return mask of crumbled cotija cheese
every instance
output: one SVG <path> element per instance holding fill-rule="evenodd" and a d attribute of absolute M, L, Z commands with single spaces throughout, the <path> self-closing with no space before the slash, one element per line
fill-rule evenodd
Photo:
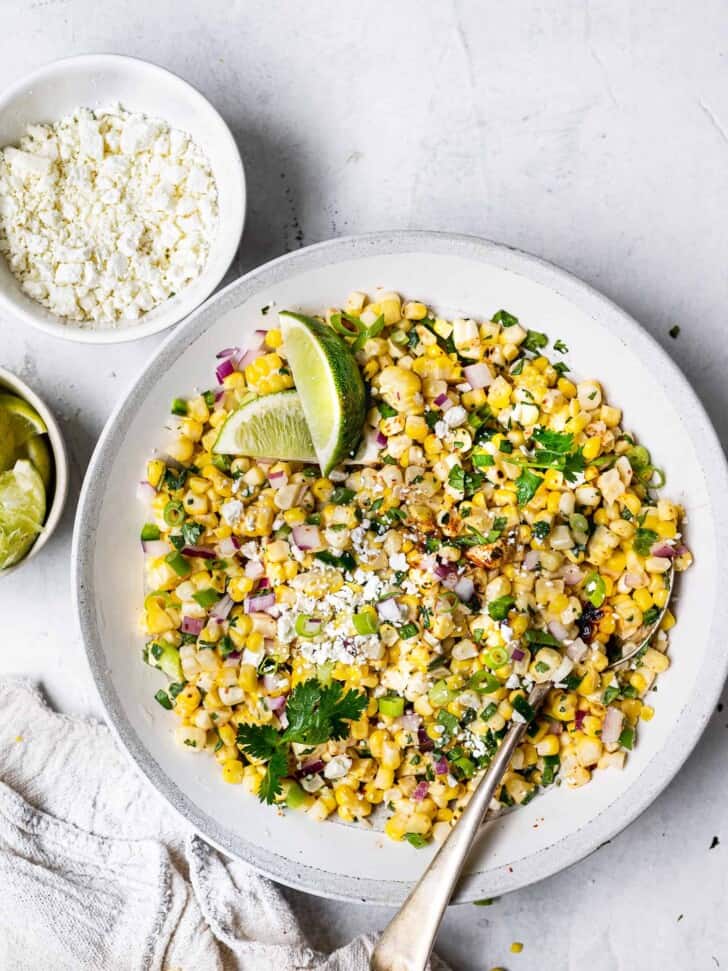
<path fill-rule="evenodd" d="M 188 135 L 162 122 L 118 108 L 100 114 L 81 108 L 57 123 L 29 126 L 19 145 L 0 150 L 0 249 L 25 292 L 55 314 L 76 321 L 107 324 L 136 319 L 182 289 L 199 275 L 207 260 L 218 212 L 216 184 L 207 159 Z"/>

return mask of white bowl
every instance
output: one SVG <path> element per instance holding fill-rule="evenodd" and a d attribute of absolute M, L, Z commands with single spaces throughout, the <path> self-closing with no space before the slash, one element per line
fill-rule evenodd
<path fill-rule="evenodd" d="M 112 54 L 90 54 L 54 61 L 13 84 L 0 97 L 0 147 L 17 143 L 29 123 L 46 123 L 60 120 L 78 108 L 103 109 L 119 103 L 126 109 L 162 119 L 172 127 L 188 132 L 207 157 L 215 177 L 218 193 L 219 219 L 206 266 L 199 277 L 178 293 L 136 321 L 93 329 L 73 321 L 65 322 L 26 295 L 0 256 L 0 308 L 54 336 L 86 343 L 115 343 L 139 339 L 157 333 L 178 322 L 208 297 L 219 284 L 235 256 L 243 230 L 246 201 L 245 179 L 241 157 L 230 130 L 213 106 L 190 84 L 163 68 L 140 59 Z"/>
<path fill-rule="evenodd" d="M 670 670 L 660 678 L 653 722 L 644 725 L 624 771 L 601 772 L 582 789 L 557 788 L 488 825 L 471 856 L 455 899 L 461 901 L 493 896 L 539 880 L 585 856 L 632 821 L 664 788 L 692 749 L 715 706 L 728 665 L 723 636 L 728 622 L 727 573 L 722 541 L 728 533 L 728 480 L 723 452 L 696 394 L 666 354 L 633 320 L 602 296 L 560 269 L 512 249 L 467 237 L 422 233 L 395 233 L 334 240 L 282 257 L 236 281 L 201 308 L 164 344 L 109 421 L 91 461 L 77 515 L 73 551 L 74 587 L 88 658 L 109 721 L 132 758 L 160 792 L 208 840 L 282 882 L 319 894 L 391 905 L 401 902 L 433 852 L 390 842 L 379 832 L 332 822 L 318 825 L 296 811 L 280 815 L 235 787 L 224 784 L 211 760 L 182 751 L 172 739 L 172 719 L 152 698 L 160 683 L 159 674 L 140 662 L 142 639 L 136 630 L 144 591 L 138 535 L 143 512 L 133 497 L 147 457 L 164 443 L 171 399 L 211 385 L 217 349 L 242 343 L 261 325 L 260 307 L 299 308 L 310 313 L 343 302 L 351 289 L 370 291 L 382 286 L 425 301 L 446 312 L 483 318 L 504 306 L 530 327 L 566 341 L 574 374 L 601 378 L 611 401 L 624 408 L 626 423 L 651 450 L 657 465 L 666 469 L 668 495 L 685 505 L 688 515 L 688 540 L 696 561 L 679 584 Z"/>
<path fill-rule="evenodd" d="M 8 391 L 28 402 L 38 413 L 45 423 L 48 430 L 48 438 L 54 466 L 52 483 L 53 491 L 48 500 L 46 516 L 42 531 L 26 555 L 14 565 L 0 571 L 0 579 L 19 569 L 33 557 L 37 555 L 49 540 L 60 521 L 68 493 L 69 478 L 68 459 L 64 441 L 54 416 L 46 404 L 27 384 L 12 373 L 0 367 L 0 391 Z"/>

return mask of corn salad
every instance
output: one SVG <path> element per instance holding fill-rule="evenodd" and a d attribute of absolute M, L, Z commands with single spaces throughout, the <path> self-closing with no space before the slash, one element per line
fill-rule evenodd
<path fill-rule="evenodd" d="M 370 393 L 363 464 L 345 464 L 323 478 L 316 466 L 218 455 L 212 450 L 221 425 L 241 401 L 293 387 L 280 332 L 269 328 L 261 355 L 223 378 L 218 389 L 172 403 L 179 422 L 177 438 L 146 468 L 147 521 L 141 534 L 146 550 L 145 661 L 165 672 L 170 684 L 155 697 L 175 714 L 177 740 L 193 752 L 206 751 L 219 763 L 224 781 L 258 792 L 266 772 L 265 759 L 253 756 L 239 743 L 241 726 L 287 727 L 286 698 L 309 679 L 365 695 L 361 716 L 348 724 L 345 736 L 313 746 L 291 744 L 275 799 L 321 820 L 335 813 L 345 821 L 363 821 L 380 804 L 387 814 L 386 834 L 417 846 L 443 837 L 467 800 L 474 774 L 488 764 L 512 720 L 530 724 L 496 795 L 496 807 L 527 803 L 542 786 L 583 786 L 597 769 L 622 768 L 639 724 L 654 716 L 646 698 L 658 674 L 668 669 L 668 631 L 676 621 L 668 610 L 650 646 L 622 669 L 608 669 L 624 641 L 635 642 L 667 603 L 669 570 L 686 570 L 692 559 L 681 538 L 682 508 L 652 490 L 663 481 L 647 450 L 622 429 L 622 411 L 608 403 L 598 380 L 571 381 L 557 340 L 555 363 L 544 352 L 549 340 L 502 309 L 486 320 L 440 318 L 424 304 L 389 292 L 369 296 L 355 291 L 344 307 L 321 315 L 332 327 L 367 330 L 355 355 Z M 550 680 L 555 684 L 542 710 L 534 718 L 526 699 L 532 685 Z"/>

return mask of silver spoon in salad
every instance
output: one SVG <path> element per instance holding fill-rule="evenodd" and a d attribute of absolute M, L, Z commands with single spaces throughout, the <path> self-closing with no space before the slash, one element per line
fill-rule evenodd
<path fill-rule="evenodd" d="M 476 777 L 470 799 L 460 818 L 455 824 L 397 914 L 385 929 L 372 954 L 371 971 L 424 971 L 431 953 L 439 927 L 467 857 L 492 799 L 511 760 L 527 729 L 529 721 L 525 719 L 511 724 L 487 770 Z M 665 575 L 668 594 L 665 604 L 641 637 L 636 642 L 623 642 L 620 656 L 609 663 L 607 670 L 625 665 L 647 647 L 660 625 L 668 608 L 674 585 L 674 567 Z M 552 680 L 534 686 L 528 697 L 528 704 L 534 716 L 555 684 Z"/>

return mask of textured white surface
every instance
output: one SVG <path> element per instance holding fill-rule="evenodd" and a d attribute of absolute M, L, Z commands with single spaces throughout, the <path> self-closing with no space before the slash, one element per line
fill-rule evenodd
<path fill-rule="evenodd" d="M 179 72 L 211 98 L 237 135 L 249 178 L 249 219 L 236 273 L 296 246 L 345 232 L 417 227 L 469 232 L 512 243 L 569 268 L 624 306 L 662 342 L 693 381 L 725 442 L 728 438 L 724 309 L 728 295 L 728 240 L 723 221 L 728 202 L 728 52 L 725 48 L 728 8 L 718 0 L 645 2 L 565 0 L 504 4 L 319 0 L 317 4 L 232 0 L 95 4 L 87 0 L 3 0 L 0 39 L 0 85 L 55 57 L 95 50 L 137 54 Z M 628 831 L 571 871 L 483 908 L 455 907 L 447 916 L 439 948 L 457 969 L 479 971 L 500 964 L 512 971 L 620 971 L 728 967 L 726 802 L 728 798 L 727 712 L 717 716 L 677 781 Z M 110 348 L 65 344 L 2 318 L 0 325 L 0 363 L 28 379 L 63 420 L 75 476 L 65 523 L 41 556 L 0 583 L 4 627 L 0 669 L 40 676 L 53 702 L 66 711 L 99 711 L 78 640 L 69 596 L 68 557 L 73 508 L 83 470 L 107 414 L 160 339 Z M 388 912 L 334 904 L 291 893 L 295 910 L 329 914 L 328 947 L 361 930 L 383 926 Z M 512 939 L 525 942 L 523 954 L 508 954 Z M 675 322 L 682 328 L 677 341 L 667 335 Z M 709 850 L 714 835 L 724 842 Z"/>

